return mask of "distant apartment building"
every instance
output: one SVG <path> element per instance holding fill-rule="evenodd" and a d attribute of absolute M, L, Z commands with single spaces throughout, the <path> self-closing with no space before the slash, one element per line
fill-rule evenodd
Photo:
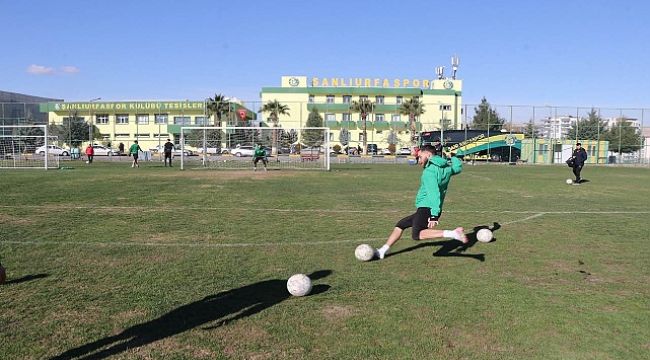
<path fill-rule="evenodd" d="M 561 116 L 557 117 L 544 119 L 540 133 L 541 137 L 552 139 L 563 139 L 568 138 L 569 132 L 572 126 L 576 124 L 577 118 L 573 116 Z"/>

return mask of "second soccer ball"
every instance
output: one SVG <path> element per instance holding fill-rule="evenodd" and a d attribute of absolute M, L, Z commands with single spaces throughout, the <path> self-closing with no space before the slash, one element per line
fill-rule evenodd
<path fill-rule="evenodd" d="M 367 244 L 362 244 L 358 246 L 357 246 L 355 250 L 355 256 L 358 260 L 363 261 L 368 261 L 372 260 L 375 255 L 375 251 L 374 248 Z"/>

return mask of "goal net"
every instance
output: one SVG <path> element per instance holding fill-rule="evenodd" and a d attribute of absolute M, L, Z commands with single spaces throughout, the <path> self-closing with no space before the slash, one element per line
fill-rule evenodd
<path fill-rule="evenodd" d="M 266 156 L 257 162 L 257 170 L 264 170 L 263 160 L 266 160 L 268 170 L 289 169 L 330 170 L 329 151 L 329 128 L 291 128 L 249 127 L 182 127 L 180 136 L 181 154 L 181 169 L 190 168 L 247 169 L 254 170 L 254 153 L 256 145 L 264 148 Z"/>
<path fill-rule="evenodd" d="M 47 125 L 15 125 L 11 126 L 0 126 L 0 169 L 24 169 L 37 168 L 46 169 L 59 167 L 59 156 L 62 155 L 63 150 L 54 145 L 55 140 L 47 136 Z"/>

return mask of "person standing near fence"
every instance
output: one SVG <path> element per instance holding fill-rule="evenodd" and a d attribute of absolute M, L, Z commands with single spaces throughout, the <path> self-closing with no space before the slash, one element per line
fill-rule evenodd
<path fill-rule="evenodd" d="M 165 168 L 167 165 L 167 161 L 169 158 L 169 167 L 172 167 L 172 153 L 174 148 L 174 144 L 169 140 L 171 139 L 167 139 L 167 141 L 164 145 L 164 158 Z"/>
<path fill-rule="evenodd" d="M 267 157 L 266 150 L 261 146 L 263 145 L 259 144 L 255 147 L 254 152 L 254 157 L 253 161 L 254 165 L 254 171 L 258 170 L 257 169 L 257 165 L 258 161 L 262 161 L 264 166 L 264 170 L 267 171 Z"/>
<path fill-rule="evenodd" d="M 89 144 L 85 150 L 85 152 L 87 156 L 87 163 L 92 164 L 92 163 L 94 156 L 94 149 L 92 145 L 93 144 Z"/>
<path fill-rule="evenodd" d="M 142 151 L 142 150 L 138 144 L 138 140 L 135 140 L 133 144 L 130 147 L 129 152 L 132 157 L 133 157 L 132 168 L 134 167 L 138 167 L 139 169 L 138 158 L 139 152 Z"/>
<path fill-rule="evenodd" d="M 576 178 L 574 183 L 579 185 L 582 180 L 581 175 L 581 171 L 588 156 L 584 148 L 581 147 L 581 143 L 577 143 L 572 155 L 571 159 L 573 159 L 573 173 Z"/>

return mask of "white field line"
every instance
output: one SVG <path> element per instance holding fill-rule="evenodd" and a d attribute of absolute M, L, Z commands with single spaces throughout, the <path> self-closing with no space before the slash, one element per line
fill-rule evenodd
<path fill-rule="evenodd" d="M 0 208 L 12 208 L 17 209 L 26 208 L 50 210 L 67 210 L 71 209 L 86 210 L 127 210 L 150 211 L 161 211 L 176 212 L 184 210 L 194 210 L 198 211 L 213 210 L 242 211 L 242 212 L 257 211 L 296 213 L 308 212 L 315 213 L 407 213 L 413 209 L 404 210 L 400 209 L 387 210 L 387 209 L 376 210 L 324 209 L 293 209 L 271 208 L 240 208 L 218 207 L 201 207 L 197 206 L 175 207 L 171 208 L 167 207 L 147 206 L 103 206 L 81 205 L 68 206 L 64 205 L 0 205 Z M 636 214 L 650 214 L 650 210 L 632 211 L 603 210 L 585 211 L 555 211 L 533 210 L 450 210 L 443 213 L 498 213 L 529 214 Z"/>
<path fill-rule="evenodd" d="M 372 238 L 370 239 L 356 239 L 312 241 L 296 242 L 280 242 L 274 243 L 270 242 L 248 243 L 164 243 L 142 242 L 86 242 L 64 241 L 35 241 L 31 240 L 23 241 L 10 240 L 4 241 L 0 241 L 0 244 L 31 245 L 52 245 L 107 246 L 118 246 L 149 247 L 173 247 L 190 248 L 194 247 L 201 248 L 225 248 L 248 247 L 267 247 L 320 245 L 349 243 L 356 242 L 360 243 L 377 241 L 386 239 L 382 238 Z"/>
<path fill-rule="evenodd" d="M 535 214 L 524 218 L 507 222 L 502 223 L 501 225 L 508 225 L 521 222 L 525 222 L 532 219 L 539 217 L 540 217 L 546 214 L 547 213 L 541 213 Z"/>

